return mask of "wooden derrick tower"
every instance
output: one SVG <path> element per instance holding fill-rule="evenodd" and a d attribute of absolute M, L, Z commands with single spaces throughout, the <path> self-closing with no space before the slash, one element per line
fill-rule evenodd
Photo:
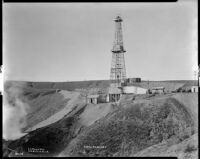
<path fill-rule="evenodd" d="M 115 21 L 115 37 L 112 51 L 112 61 L 110 73 L 110 78 L 111 82 L 116 84 L 117 87 L 121 86 L 121 82 L 122 84 L 125 80 L 126 76 L 126 72 L 125 63 L 124 54 L 126 51 L 125 52 L 123 44 L 122 29 L 122 18 L 119 16 L 117 16 L 114 21 Z"/>

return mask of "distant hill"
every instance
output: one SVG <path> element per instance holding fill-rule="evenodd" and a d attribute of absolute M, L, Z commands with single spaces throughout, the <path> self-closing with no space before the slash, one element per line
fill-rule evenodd
<path fill-rule="evenodd" d="M 108 80 L 95 80 L 93 81 L 81 81 L 65 82 L 37 82 L 21 81 L 7 81 L 6 80 L 5 85 L 8 85 L 12 83 L 19 83 L 24 85 L 25 86 L 40 89 L 60 89 L 65 90 L 72 91 L 76 89 L 84 88 L 101 87 L 99 88 L 105 87 L 109 87 L 110 81 Z"/>
<path fill-rule="evenodd" d="M 62 82 L 40 82 L 22 81 L 6 81 L 5 85 L 9 85 L 9 83 L 18 83 L 24 86 L 38 89 L 59 89 L 63 90 L 74 91 L 75 89 L 79 89 L 84 88 L 82 89 L 89 88 L 108 88 L 110 83 L 110 80 L 92 80 L 90 81 L 80 81 Z M 165 90 L 170 91 L 175 90 L 181 87 L 186 86 L 198 85 L 198 81 L 196 80 L 171 80 L 167 81 L 146 81 L 136 82 L 129 85 L 133 85 L 145 88 L 159 87 L 161 86 L 165 87 Z"/>

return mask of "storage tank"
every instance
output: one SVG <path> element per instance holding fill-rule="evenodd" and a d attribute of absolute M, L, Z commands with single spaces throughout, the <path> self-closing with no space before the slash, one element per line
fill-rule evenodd
<path fill-rule="evenodd" d="M 123 93 L 128 94 L 146 94 L 147 90 L 147 89 L 139 87 L 133 86 L 126 86 L 124 87 L 123 88 Z"/>

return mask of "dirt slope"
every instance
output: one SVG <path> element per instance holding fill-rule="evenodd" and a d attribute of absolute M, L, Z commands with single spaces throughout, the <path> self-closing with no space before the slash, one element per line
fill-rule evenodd
<path fill-rule="evenodd" d="M 176 99 L 185 106 L 185 107 L 190 113 L 194 121 L 196 129 L 198 126 L 198 103 L 199 105 L 198 98 L 198 93 L 178 93 L 173 97 Z"/>
<path fill-rule="evenodd" d="M 156 145 L 154 145 L 135 154 L 133 156 L 170 156 L 177 156 L 178 158 L 179 159 L 190 159 L 188 158 L 197 159 L 198 157 L 198 135 L 197 133 L 188 138 L 183 141 L 179 143 L 177 143 L 173 141 L 160 143 Z"/>
<path fill-rule="evenodd" d="M 185 153 L 183 156 L 187 156 L 187 152 L 191 152 L 190 156 L 195 159 L 196 153 L 196 146 L 187 146 L 195 137 L 196 132 L 195 125 L 196 116 L 194 115 L 197 108 L 197 94 L 186 94 L 171 94 L 151 96 L 138 96 L 134 97 L 130 95 L 124 96 L 118 105 L 112 104 L 84 105 L 83 102 L 85 98 L 81 102 L 82 97 L 76 95 L 69 106 L 70 100 L 67 104 L 69 109 L 66 110 L 67 114 L 62 119 L 51 124 L 33 131 L 27 135 L 19 139 L 6 144 L 4 151 L 5 156 L 15 156 L 15 153 L 9 151 L 6 147 L 16 150 L 21 151 L 26 155 L 41 156 L 105 156 L 135 156 L 150 155 L 151 149 L 153 152 L 157 144 L 157 149 L 164 154 L 163 149 L 167 147 L 167 151 L 166 156 L 175 155 L 173 149 L 176 148 L 179 153 L 175 153 L 179 156 Z M 47 154 L 41 153 L 29 153 L 27 149 L 31 147 L 39 148 L 40 146 L 49 152 Z M 69 92 L 61 91 L 60 94 L 62 94 L 64 99 L 69 97 Z"/>
<path fill-rule="evenodd" d="M 35 115 L 32 115 L 32 119 L 33 118 L 39 119 L 38 120 L 41 118 L 45 119 L 44 120 L 40 120 L 41 121 L 37 123 L 30 127 L 29 125 L 29 129 L 25 131 L 27 131 L 34 130 L 38 128 L 43 127 L 47 125 L 51 124 L 61 119 L 75 108 L 74 107 L 78 106 L 77 105 L 81 107 L 81 106 L 85 104 L 84 98 L 80 96 L 80 93 L 76 92 L 60 91 L 59 94 L 63 96 L 63 99 L 59 99 L 65 101 L 62 108 L 59 109 L 58 105 L 53 105 L 52 107 L 55 109 L 57 108 L 58 110 L 57 111 L 53 111 L 48 105 L 49 104 L 45 104 L 40 107 L 40 111 L 34 111 Z M 52 96 L 51 98 L 51 102 L 55 102 L 55 99 L 52 99 Z M 34 119 L 30 120 L 29 118 L 30 121 L 35 121 Z M 44 118 L 45 114 L 47 116 Z M 50 104 L 52 105 L 52 103 Z"/>
<path fill-rule="evenodd" d="M 104 103 L 104 104 L 93 105 L 93 104 L 88 105 L 84 111 L 80 116 L 80 123 L 85 126 L 89 126 L 93 124 L 96 121 L 104 117 L 109 113 L 113 111 L 114 109 L 113 105 L 109 103 L 108 104 Z"/>

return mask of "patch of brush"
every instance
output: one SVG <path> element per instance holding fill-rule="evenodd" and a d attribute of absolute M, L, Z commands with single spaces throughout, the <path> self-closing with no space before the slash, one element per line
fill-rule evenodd
<path fill-rule="evenodd" d="M 108 156 L 128 156 L 137 152 L 152 145 L 168 140 L 174 137 L 177 138 L 182 138 L 185 134 L 189 133 L 191 134 L 193 127 L 193 122 L 190 115 L 184 107 L 177 100 L 169 98 L 169 99 L 164 101 L 161 105 L 147 105 L 146 103 L 134 104 L 118 111 L 116 113 L 112 118 L 97 123 L 92 126 L 86 131 L 77 137 L 78 141 L 72 149 L 70 155 L 75 156 L 99 156 L 103 157 Z M 98 148 L 103 147 L 105 148 Z M 182 134 L 179 133 L 182 132 Z"/>

